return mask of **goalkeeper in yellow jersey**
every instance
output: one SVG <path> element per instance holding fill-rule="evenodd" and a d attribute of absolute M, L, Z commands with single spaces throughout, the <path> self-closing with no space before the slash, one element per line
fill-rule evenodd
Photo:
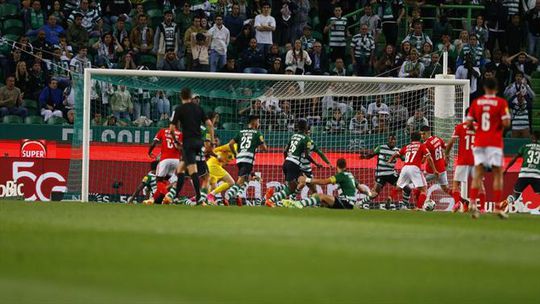
<path fill-rule="evenodd" d="M 225 144 L 214 149 L 213 151 L 215 155 L 211 156 L 209 160 L 207 160 L 207 165 L 209 170 L 210 178 L 209 183 L 212 190 L 209 194 L 207 198 L 210 204 L 215 204 L 215 195 L 223 192 L 227 190 L 235 184 L 234 180 L 228 172 L 223 167 L 227 165 L 232 162 L 235 158 L 237 146 L 236 143 L 232 148 L 229 144 Z M 219 182 L 223 182 L 219 186 L 218 185 Z M 234 148 L 234 151 L 230 150 Z"/>

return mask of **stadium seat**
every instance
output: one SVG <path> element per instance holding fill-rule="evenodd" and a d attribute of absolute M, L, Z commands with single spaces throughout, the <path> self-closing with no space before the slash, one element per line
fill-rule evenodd
<path fill-rule="evenodd" d="M 38 113 L 38 102 L 34 100 L 28 99 L 24 99 L 22 103 L 22 106 L 26 108 L 28 111 L 30 116 L 31 115 L 37 115 Z"/>
<path fill-rule="evenodd" d="M 155 69 L 157 59 L 155 55 L 141 55 L 139 60 L 139 64 L 145 66 L 146 66 L 150 69 Z"/>
<path fill-rule="evenodd" d="M 21 21 L 17 19 L 11 19 L 9 20 L 5 20 L 2 28 L 3 28 L 2 32 L 4 32 L 9 33 L 15 35 L 19 35 L 19 36 L 24 34 L 24 27 L 22 21 Z"/>
<path fill-rule="evenodd" d="M 8 3 L 7 3 L 0 5 L 0 19 L 5 20 L 3 19 L 8 19 L 13 17 L 17 17 L 18 15 L 18 9 L 16 5 Z"/>
<path fill-rule="evenodd" d="M 169 121 L 168 119 L 164 119 L 159 121 L 158 121 L 156 125 L 156 126 L 160 128 L 164 128 L 169 126 Z"/>
<path fill-rule="evenodd" d="M 220 98 L 224 98 L 230 95 L 230 93 L 228 91 L 224 90 L 213 90 L 209 92 L 209 98 L 217 99 Z"/>
<path fill-rule="evenodd" d="M 234 115 L 234 111 L 232 107 L 223 106 L 219 106 L 215 108 L 215 112 L 221 115 Z"/>
<path fill-rule="evenodd" d="M 61 117 L 53 116 L 47 120 L 47 124 L 52 125 L 61 125 L 65 123 L 66 123 L 65 119 Z"/>
<path fill-rule="evenodd" d="M 3 119 L 3 123 L 10 124 L 21 124 L 23 123 L 23 119 L 19 116 L 15 115 L 5 115 Z"/>
<path fill-rule="evenodd" d="M 42 116 L 29 116 L 25 118 L 25 124 L 43 124 L 44 122 Z"/>
<path fill-rule="evenodd" d="M 312 33 L 312 37 L 318 41 L 323 41 L 323 35 L 322 33 L 317 31 L 313 31 Z"/>
<path fill-rule="evenodd" d="M 160 10 L 160 8 L 156 1 L 144 1 L 143 4 L 144 10 L 148 12 L 154 10 L 152 11 L 159 10 Z"/>
<path fill-rule="evenodd" d="M 237 123 L 232 123 L 226 122 L 228 123 L 223 123 L 223 129 L 228 130 L 236 131 L 241 129 L 241 124 Z"/>

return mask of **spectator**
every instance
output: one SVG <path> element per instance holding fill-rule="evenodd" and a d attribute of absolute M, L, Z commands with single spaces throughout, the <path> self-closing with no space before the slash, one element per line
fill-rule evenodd
<path fill-rule="evenodd" d="M 235 3 L 232 6 L 232 12 L 224 17 L 224 24 L 227 29 L 229 29 L 232 44 L 233 43 L 234 43 L 236 39 L 237 36 L 240 35 L 244 25 L 245 18 L 240 15 L 240 8 L 239 4 Z"/>
<path fill-rule="evenodd" d="M 311 12 L 311 0 L 297 0 L 293 2 L 297 5 L 296 12 L 296 19 L 293 24 L 294 30 L 294 38 L 299 37 L 303 34 L 303 31 L 306 26 L 308 26 L 309 16 L 310 11 Z M 303 48 L 308 51 L 311 48 Z"/>
<path fill-rule="evenodd" d="M 20 58 L 22 58 L 21 53 L 22 53 L 20 49 L 13 49 L 10 53 L 6 64 L 3 63 L 3 60 L 0 60 L 0 66 L 4 72 L 0 74 L 1 75 L 6 76 L 15 74 L 16 68 L 19 62 L 24 61 Z"/>
<path fill-rule="evenodd" d="M 484 17 L 480 15 L 476 17 L 476 23 L 474 27 L 472 28 L 471 32 L 472 34 L 477 36 L 479 44 L 483 47 L 485 47 L 488 41 L 489 37 L 489 31 L 486 25 L 485 26 Z"/>
<path fill-rule="evenodd" d="M 536 58 L 524 52 L 520 52 L 508 58 L 507 59 L 507 63 L 510 63 L 512 72 L 515 75 L 518 71 L 522 72 L 529 81 L 533 72 L 537 69 L 539 60 Z M 516 59 L 517 56 L 517 61 Z"/>
<path fill-rule="evenodd" d="M 389 112 L 389 108 L 388 107 L 384 102 L 383 104 L 383 97 L 381 96 L 376 96 L 375 102 L 373 102 L 368 105 L 367 114 L 367 119 L 374 125 L 380 111 Z"/>
<path fill-rule="evenodd" d="M 425 116 L 424 118 L 424 113 L 421 109 L 416 109 L 414 115 L 407 120 L 407 126 L 409 133 L 418 132 L 419 132 L 421 127 L 424 126 L 429 126 L 429 122 L 427 118 Z"/>
<path fill-rule="evenodd" d="M 286 59 L 285 63 L 287 67 L 293 67 L 295 70 L 295 74 L 299 75 L 303 75 L 307 67 L 305 66 L 310 66 L 312 63 L 311 59 L 307 51 L 303 50 L 301 41 L 296 39 L 293 50 L 288 51 L 286 55 Z"/>
<path fill-rule="evenodd" d="M 130 120 L 130 116 L 133 112 L 133 105 L 131 95 L 125 86 L 119 85 L 116 91 L 115 90 L 110 99 L 111 110 L 116 119 L 123 119 Z"/>
<path fill-rule="evenodd" d="M 36 60 L 33 64 L 30 70 L 29 79 L 29 86 L 25 92 L 25 96 L 34 100 L 39 100 L 39 95 L 42 89 L 47 85 L 48 81 L 48 76 L 46 72 L 42 68 L 41 64 Z"/>
<path fill-rule="evenodd" d="M 287 131 L 291 132 L 294 131 L 295 119 L 295 117 L 291 110 L 291 105 L 289 101 L 286 100 L 281 103 L 281 111 L 278 115 L 278 129 L 280 130 Z"/>
<path fill-rule="evenodd" d="M 174 71 L 179 71 L 181 70 L 181 66 L 180 62 L 177 57 L 176 53 L 174 49 L 168 49 L 165 56 L 161 61 L 157 63 L 157 69 L 159 70 Z"/>
<path fill-rule="evenodd" d="M 512 113 L 511 117 L 512 129 L 512 138 L 528 138 L 530 135 L 530 117 L 525 98 L 522 94 L 518 93 L 516 98 L 517 103 L 512 106 Z"/>
<path fill-rule="evenodd" d="M 360 19 L 360 25 L 364 24 L 368 26 L 368 30 L 370 35 L 372 36 L 375 41 L 377 41 L 380 30 L 381 24 L 381 20 L 379 16 L 375 14 L 373 14 L 373 8 L 371 4 L 372 3 L 368 3 L 364 5 L 364 14 Z"/>
<path fill-rule="evenodd" d="M 26 12 L 23 16 L 24 26 L 25 32 L 29 35 L 28 33 L 42 28 L 45 23 L 45 14 L 41 6 L 41 2 L 37 0 L 32 1 L 32 8 Z"/>
<path fill-rule="evenodd" d="M 331 134 L 337 134 L 341 133 L 345 131 L 345 122 L 342 118 L 342 112 L 338 110 L 334 110 L 331 119 L 330 119 L 326 122 L 326 126 L 325 129 Z"/>
<path fill-rule="evenodd" d="M 81 25 L 90 35 L 93 30 L 94 26 L 100 20 L 102 20 L 100 12 L 99 6 L 95 8 L 89 8 L 89 0 L 80 0 L 80 7 L 72 11 L 72 12 L 68 19 L 68 23 L 74 23 L 75 17 L 77 15 L 82 15 L 82 20 Z"/>
<path fill-rule="evenodd" d="M 245 50 L 249 47 L 249 43 L 250 41 L 253 37 L 252 28 L 250 24 L 245 24 L 242 29 L 241 33 L 236 38 L 235 42 L 235 46 L 236 54 L 242 54 L 244 50 Z"/>
<path fill-rule="evenodd" d="M 62 56 L 62 52 L 59 46 L 56 46 L 54 50 L 53 58 L 50 62 L 50 69 L 49 67 L 51 77 L 58 81 L 61 88 L 64 88 L 68 86 L 70 82 L 69 67 L 69 60 Z"/>
<path fill-rule="evenodd" d="M 464 64 L 459 66 L 456 71 L 456 79 L 470 79 L 470 89 L 471 99 L 469 100 L 473 100 L 480 95 L 477 94 L 478 83 L 481 73 L 479 67 L 475 66 L 473 56 L 471 53 L 467 53 L 464 60 Z"/>
<path fill-rule="evenodd" d="M 448 34 L 453 32 L 453 28 L 449 21 L 448 22 L 448 17 L 443 13 L 437 17 L 437 21 L 434 23 L 433 28 L 432 36 L 434 37 L 434 43 L 439 43 L 441 39 L 441 37 L 445 34 L 449 35 Z"/>
<path fill-rule="evenodd" d="M 178 25 L 179 29 L 179 33 L 185 33 L 188 28 L 192 25 L 193 16 L 190 9 L 191 5 L 190 5 L 189 1 L 185 1 L 182 7 L 182 9 L 180 12 L 178 8 L 174 10 L 174 22 Z"/>
<path fill-rule="evenodd" d="M 137 69 L 137 66 L 135 62 L 133 57 L 133 53 L 129 52 L 122 57 L 120 62 L 118 66 L 121 69 Z"/>
<path fill-rule="evenodd" d="M 506 27 L 505 32 L 505 41 L 508 54 L 514 54 L 519 52 L 525 47 L 527 39 L 527 30 L 521 20 L 519 15 L 514 15 L 510 17 L 511 23 Z"/>
<path fill-rule="evenodd" d="M 261 49 L 262 53 L 266 54 L 273 43 L 272 36 L 272 32 L 274 32 L 276 28 L 276 22 L 275 18 L 270 15 L 270 4 L 266 2 L 262 4 L 262 13 L 255 17 L 254 26 L 256 31 L 255 36 L 257 43 L 258 48 Z"/>
<path fill-rule="evenodd" d="M 492 53 L 492 57 L 490 62 L 486 64 L 485 69 L 488 70 L 494 71 L 496 78 L 500 88 L 504 88 L 508 85 L 510 76 L 510 70 L 508 66 L 504 60 L 502 60 L 503 58 L 502 52 L 498 49 L 494 49 Z M 501 91 L 503 90 L 499 90 L 499 92 Z"/>
<path fill-rule="evenodd" d="M 410 53 L 412 49 L 412 48 L 411 44 L 407 41 L 401 44 L 401 48 L 396 57 L 396 65 L 401 66 L 405 61 L 409 59 Z"/>
<path fill-rule="evenodd" d="M 454 40 L 453 44 L 455 48 L 457 53 L 460 54 L 464 46 L 469 43 L 469 34 L 466 30 L 462 30 L 464 31 L 461 31 L 458 39 Z"/>
<path fill-rule="evenodd" d="M 173 22 L 173 16 L 172 11 L 166 11 L 164 14 L 164 21 L 158 25 L 155 31 L 153 45 L 153 51 L 157 56 L 157 62 L 161 61 L 165 55 L 166 50 L 170 49 L 174 49 L 175 53 L 178 54 L 178 47 L 180 43 L 181 39 L 180 35 L 179 28 L 176 23 Z M 184 38 L 184 43 L 189 50 L 190 51 L 191 34 Z"/>
<path fill-rule="evenodd" d="M 192 63 L 192 71 L 209 71 L 210 66 L 208 49 L 209 51 L 210 38 L 206 35 L 202 33 L 192 33 L 191 48 L 193 58 Z"/>
<path fill-rule="evenodd" d="M 307 25 L 303 27 L 303 34 L 300 39 L 301 40 L 303 49 L 310 53 L 312 52 L 314 43 L 316 42 L 316 40 L 312 35 L 312 31 L 311 26 Z"/>
<path fill-rule="evenodd" d="M 269 53 L 264 55 L 266 55 L 266 65 L 267 69 L 270 69 L 274 63 L 276 58 L 278 58 L 281 60 L 283 56 L 280 53 L 279 45 L 275 43 L 274 43 L 270 49 Z"/>
<path fill-rule="evenodd" d="M 63 117 L 64 106 L 63 103 L 63 92 L 58 87 L 58 82 L 54 79 L 49 81 L 49 85 L 42 90 L 39 96 L 39 101 L 41 109 L 41 113 L 46 123 L 50 117 Z"/>
<path fill-rule="evenodd" d="M 222 68 L 226 64 L 227 58 L 227 49 L 230 42 L 230 33 L 228 29 L 223 25 L 223 16 L 216 16 L 214 26 L 207 32 L 210 36 L 211 40 L 210 51 L 210 71 L 215 72 Z"/>
<path fill-rule="evenodd" d="M 118 126 L 122 127 L 127 125 L 127 123 L 126 122 L 121 120 L 119 122 L 118 118 L 111 114 L 103 124 L 103 126 Z M 127 117 L 126 119 L 128 119 Z M 97 119 L 96 120 L 97 122 Z"/>
<path fill-rule="evenodd" d="M 422 75 L 422 78 L 435 78 L 435 75 L 444 73 L 443 72 L 443 68 L 441 64 L 439 63 L 440 55 L 435 52 L 431 54 L 431 59 L 429 63 L 430 64 L 426 66 Z"/>
<path fill-rule="evenodd" d="M 441 37 L 441 42 L 438 44 L 436 49 L 440 52 L 444 52 L 444 51 L 448 52 L 448 62 L 449 66 L 453 68 L 455 67 L 455 63 L 459 54 L 457 50 L 455 45 L 451 43 L 449 34 L 447 33 L 443 33 Z"/>
<path fill-rule="evenodd" d="M 396 46 L 398 35 L 398 25 L 400 24 L 405 12 L 403 5 L 403 0 L 378 0 L 379 6 L 379 16 L 381 16 L 382 22 L 381 21 L 383 35 L 385 35 L 386 43 L 391 45 Z"/>
<path fill-rule="evenodd" d="M 48 19 L 47 20 L 47 24 L 46 24 L 39 28 L 39 31 L 37 30 L 32 31 L 28 32 L 28 36 L 32 36 L 41 31 L 43 31 L 45 35 L 45 39 L 48 44 L 53 45 L 59 44 L 59 35 L 63 33 L 64 33 L 64 29 L 59 25 L 57 23 L 56 17 L 53 15 L 49 15 Z"/>
<path fill-rule="evenodd" d="M 192 70 L 192 66 L 193 56 L 191 47 L 191 43 L 193 34 L 202 33 L 206 32 L 205 31 L 201 26 L 201 18 L 197 16 L 196 15 L 193 19 L 193 23 L 191 27 L 189 27 L 186 31 L 184 35 L 185 55 L 185 63 L 187 70 Z M 168 47 L 171 48 L 175 48 L 173 47 Z"/>
<path fill-rule="evenodd" d="M 129 16 L 131 20 L 133 20 L 137 21 L 137 17 L 142 14 L 145 14 L 145 9 L 142 3 L 138 3 L 134 1 L 133 0 L 133 5 L 134 3 L 135 7 L 130 13 Z"/>
<path fill-rule="evenodd" d="M 19 61 L 17 64 L 14 77 L 15 79 L 15 86 L 23 93 L 25 93 L 29 91 L 30 85 L 30 76 L 28 72 L 27 66 L 25 61 Z"/>
<path fill-rule="evenodd" d="M 129 38 L 134 52 L 140 54 L 145 55 L 150 53 L 154 47 L 154 31 L 148 27 L 148 17 L 145 15 L 139 15 L 137 18 L 137 25 L 131 29 L 131 33 L 129 34 Z"/>
<path fill-rule="evenodd" d="M 53 3 L 51 13 L 50 11 L 50 15 L 52 15 L 56 17 L 56 20 L 58 24 L 62 25 L 66 24 L 66 16 L 62 10 L 62 5 L 60 1 L 59 0 L 55 0 Z"/>
<path fill-rule="evenodd" d="M 87 56 L 87 54 L 88 48 L 83 45 L 79 47 L 77 55 L 71 59 L 70 64 L 70 68 L 71 72 L 82 74 L 83 73 L 85 68 L 91 68 L 91 63 Z"/>
<path fill-rule="evenodd" d="M 276 36 L 276 40 L 279 45 L 284 45 L 285 43 L 293 41 L 295 37 L 295 26 L 296 12 L 298 8 L 294 2 L 290 0 L 282 0 L 281 9 L 275 14 L 279 16 L 276 22 L 276 30 L 275 32 Z"/>
<path fill-rule="evenodd" d="M 354 134 L 366 134 L 370 131 L 369 130 L 368 122 L 364 115 L 365 114 L 361 111 L 356 111 L 355 116 L 351 118 L 349 125 L 349 131 Z"/>
<path fill-rule="evenodd" d="M 330 58 L 334 61 L 337 61 L 338 58 L 345 58 L 346 40 L 349 35 L 347 28 L 348 23 L 347 18 L 342 16 L 342 7 L 339 5 L 335 5 L 334 10 L 334 16 L 329 19 L 327 24 L 324 28 L 324 33 L 328 33 L 329 37 L 328 39 L 331 50 Z"/>
<path fill-rule="evenodd" d="M 227 73 L 240 73 L 240 71 L 236 63 L 236 59 L 234 58 L 227 58 L 227 62 L 225 66 L 223 66 L 220 70 L 220 72 Z"/>
<path fill-rule="evenodd" d="M 67 33 L 67 40 L 69 44 L 77 46 L 84 45 L 88 44 L 89 36 L 88 31 L 82 26 L 83 16 L 82 14 L 75 14 L 73 17 L 73 22 L 69 25 Z"/>
<path fill-rule="evenodd" d="M 518 95 L 522 95 L 527 101 L 532 101 L 535 96 L 535 94 L 533 90 L 527 82 L 527 80 L 522 72 L 519 71 L 514 74 L 514 82 L 504 89 L 504 97 L 512 104 Z"/>
<path fill-rule="evenodd" d="M 334 76 L 351 76 L 349 72 L 347 70 L 345 66 L 344 60 L 341 58 L 337 58 L 335 62 L 335 66 L 332 70 L 330 74 Z"/>
<path fill-rule="evenodd" d="M 387 77 L 395 77 L 397 74 L 396 70 L 397 64 L 396 66 L 397 58 L 395 48 L 393 45 L 387 44 L 382 55 L 376 63 L 375 66 L 376 73 L 382 76 Z"/>
<path fill-rule="evenodd" d="M 405 126 L 407 121 L 409 117 L 409 112 L 407 108 L 403 106 L 401 101 L 403 97 L 401 94 L 396 94 L 394 97 L 394 104 L 389 106 L 389 112 L 391 116 L 390 122 L 392 129 L 401 129 Z"/>
<path fill-rule="evenodd" d="M 245 116 L 247 112 L 247 116 L 253 116 L 264 117 L 262 102 L 260 99 L 257 99 L 252 101 L 251 102 L 250 106 L 240 110 L 238 115 L 243 115 Z"/>
<path fill-rule="evenodd" d="M 170 102 L 166 95 L 160 90 L 156 91 L 156 96 L 153 97 L 151 103 L 156 105 L 158 116 L 159 114 L 159 120 L 164 120 L 169 118 L 170 112 Z"/>
<path fill-rule="evenodd" d="M 209 29 L 210 28 L 208 23 L 208 19 L 204 16 L 202 16 L 201 19 L 201 27 L 204 33 L 206 33 Z"/>
<path fill-rule="evenodd" d="M 389 112 L 387 111 L 380 111 L 377 116 L 376 115 L 373 119 L 373 126 L 372 133 L 384 133 L 388 132 L 388 128 Z"/>
<path fill-rule="evenodd" d="M 353 65 L 355 68 L 355 72 L 356 76 L 367 76 L 371 75 L 375 59 L 375 47 L 376 43 L 373 37 L 370 33 L 367 24 L 362 24 L 359 30 L 359 34 L 355 35 L 352 39 L 351 44 L 351 57 Z M 371 6 L 365 6 L 368 7 L 371 9 Z"/>
<path fill-rule="evenodd" d="M 341 101 L 335 99 L 332 95 L 335 86 L 331 86 L 328 90 L 326 95 L 322 98 L 321 103 L 322 110 L 325 115 L 330 111 L 337 110 L 338 110 L 343 114 L 344 114 L 349 111 L 352 111 L 352 107 L 350 106 L 345 102 L 339 102 Z"/>
<path fill-rule="evenodd" d="M 75 112 L 72 108 L 72 110 L 68 110 L 66 114 L 66 121 L 69 125 L 73 125 L 75 121 Z"/>
<path fill-rule="evenodd" d="M 141 119 L 142 121 L 150 120 L 151 116 L 150 112 L 151 106 L 151 97 L 149 91 L 141 88 L 131 91 L 133 92 L 132 96 L 133 110 L 132 117 L 133 121 L 139 121 L 141 118 L 146 118 L 146 119 Z"/>
<path fill-rule="evenodd" d="M 255 38 L 251 38 L 249 45 L 249 48 L 245 50 L 242 54 L 242 62 L 244 66 L 243 73 L 260 73 L 264 74 L 268 72 L 263 68 L 264 64 L 264 56 L 262 52 L 257 47 L 257 41 Z"/>
<path fill-rule="evenodd" d="M 12 76 L 8 76 L 6 79 L 6 86 L 0 87 L 0 119 L 7 115 L 16 115 L 25 118 L 28 113 L 27 109 L 21 106 L 22 101 L 23 97 L 23 93 L 21 93 L 20 89 L 15 86 L 15 78 Z"/>
<path fill-rule="evenodd" d="M 39 52 L 44 53 L 48 55 L 51 51 L 53 46 L 46 41 L 46 36 L 45 31 L 41 30 L 38 30 L 37 38 L 33 43 L 34 52 L 34 56 Z"/>
<path fill-rule="evenodd" d="M 129 37 L 129 33 L 127 31 L 125 27 L 125 21 L 126 21 L 125 17 L 121 17 L 119 18 L 118 18 L 113 28 L 112 34 L 116 41 L 121 42 L 122 42 L 124 38 Z"/>
<path fill-rule="evenodd" d="M 325 51 L 322 46 L 321 42 L 317 41 L 313 45 L 313 49 L 310 56 L 312 63 L 310 67 L 310 71 L 309 74 L 316 75 L 328 75 L 329 71 L 329 60 L 327 55 Z"/>
<path fill-rule="evenodd" d="M 416 49 L 419 52 L 421 52 L 424 44 L 426 42 L 432 45 L 433 44 L 431 40 L 428 35 L 423 32 L 423 27 L 421 22 L 416 21 L 413 25 L 414 29 L 410 34 L 408 34 L 402 42 L 410 42 L 412 47 Z"/>
<path fill-rule="evenodd" d="M 20 49 L 21 53 L 21 60 L 29 62 L 29 61 L 33 60 L 33 54 L 34 50 L 32 45 L 29 41 L 29 38 L 25 36 L 21 36 L 18 41 L 14 42 L 12 46 L 12 52 L 16 49 Z"/>
<path fill-rule="evenodd" d="M 97 50 L 97 55 L 96 64 L 99 66 L 104 65 L 110 68 L 116 68 L 119 58 L 119 53 L 124 51 L 119 42 L 115 39 L 111 33 L 106 33 L 93 45 L 93 49 Z"/>
<path fill-rule="evenodd" d="M 504 35 L 505 29 L 507 25 L 507 10 L 502 6 L 502 1 L 498 0 L 484 0 L 484 15 L 486 20 L 486 24 L 488 29 L 488 41 L 486 45 L 487 49 L 492 53 L 494 49 L 496 44 L 498 44 L 498 48 L 502 51 L 506 51 L 506 46 L 504 42 Z"/>
<path fill-rule="evenodd" d="M 424 66 L 425 67 L 429 66 L 431 63 L 431 56 L 433 52 L 432 48 L 434 47 L 430 44 L 426 42 L 423 47 L 422 52 L 420 59 Z"/>
<path fill-rule="evenodd" d="M 274 63 L 271 66 L 268 71 L 269 74 L 284 74 L 285 72 L 284 68 L 285 68 L 281 59 L 282 58 L 277 57 L 274 59 Z M 292 66 L 291 69 L 293 69 Z"/>
<path fill-rule="evenodd" d="M 53 51 L 55 47 L 56 48 L 59 48 L 61 52 L 62 59 L 65 60 L 70 60 L 73 56 L 73 47 L 67 42 L 67 38 L 65 34 L 63 33 L 59 35 L 59 43 L 53 46 Z"/>
<path fill-rule="evenodd" d="M 540 6 L 536 4 L 536 7 L 527 13 L 526 18 L 528 25 L 528 31 L 529 29 L 528 38 L 528 53 L 537 58 L 540 58 Z"/>
<path fill-rule="evenodd" d="M 423 73 L 424 69 L 424 65 L 418 59 L 418 53 L 416 49 L 412 49 L 410 53 L 410 59 L 406 60 L 402 65 L 398 76 L 402 78 L 419 78 Z"/>
<path fill-rule="evenodd" d="M 112 24 L 117 22 L 118 20 L 122 19 L 125 21 L 129 21 L 129 14 L 132 8 L 131 2 L 128 0 L 101 0 L 101 7 L 104 12 L 104 16 L 108 19 L 108 23 Z M 115 35 L 118 41 L 122 41 L 123 37 L 118 37 Z"/>

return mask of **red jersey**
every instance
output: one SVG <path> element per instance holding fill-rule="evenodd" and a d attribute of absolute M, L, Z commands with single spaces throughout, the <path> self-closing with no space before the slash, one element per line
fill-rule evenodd
<path fill-rule="evenodd" d="M 477 147 L 503 147 L 503 128 L 502 121 L 511 117 L 509 113 L 507 101 L 504 99 L 499 97 L 487 95 L 484 95 L 473 101 L 467 119 L 476 121 L 478 125 L 476 132 L 474 145 Z"/>
<path fill-rule="evenodd" d="M 420 142 L 412 142 L 406 146 L 405 146 L 400 149 L 399 154 L 405 158 L 405 165 L 411 165 L 416 166 L 419 168 L 421 167 L 424 156 L 429 155 L 430 153 L 424 144 Z"/>
<path fill-rule="evenodd" d="M 474 129 L 469 129 L 466 122 L 456 125 L 452 137 L 458 140 L 458 153 L 457 158 L 456 165 L 470 166 L 474 166 L 474 158 L 473 154 L 472 149 L 474 145 L 475 137 L 475 131 L 479 125 L 475 122 L 473 125 Z"/>
<path fill-rule="evenodd" d="M 161 160 L 166 159 L 180 159 L 180 153 L 179 149 L 175 146 L 173 138 L 169 129 L 168 128 L 164 128 L 159 130 L 154 139 L 156 141 L 161 141 Z M 178 142 L 182 142 L 183 136 L 181 132 L 175 129 L 174 134 Z"/>
<path fill-rule="evenodd" d="M 438 172 L 442 172 L 446 171 L 446 166 L 445 153 L 446 145 L 444 141 L 438 136 L 432 135 L 424 142 L 424 144 L 430 153 L 432 158 L 434 162 L 435 167 Z M 426 168 L 426 173 L 433 173 L 432 167 L 428 165 Z"/>

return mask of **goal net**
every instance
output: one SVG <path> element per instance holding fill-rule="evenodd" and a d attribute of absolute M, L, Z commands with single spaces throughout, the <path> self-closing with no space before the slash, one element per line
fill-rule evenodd
<path fill-rule="evenodd" d="M 435 134 L 447 141 L 451 136 L 455 125 L 463 121 L 464 109 L 468 103 L 468 80 L 456 80 L 450 75 L 438 75 L 437 79 L 374 78 L 325 76 L 270 75 L 87 69 L 83 77 L 75 78 L 76 121 L 74 129 L 68 191 L 72 199 L 106 201 L 125 201 L 134 191 L 149 171 L 151 160 L 146 152 L 158 130 L 168 126 L 167 116 L 180 102 L 179 91 L 186 86 L 200 97 L 200 105 L 207 112 L 219 113 L 216 133 L 221 145 L 226 143 L 245 125 L 250 114 L 261 116 L 261 131 L 270 150 L 257 153 L 254 170 L 263 180 L 251 180 L 245 195 L 250 202 L 259 202 L 268 187 L 284 182 L 282 170 L 283 150 L 292 134 L 296 119 L 306 119 L 311 127 L 311 137 L 323 156 L 313 152 L 312 157 L 321 167 L 311 165 L 314 178 L 330 177 L 335 171 L 325 161 L 325 157 L 333 167 L 338 158 L 345 158 L 350 171 L 369 189 L 374 185 L 378 158 L 361 159 L 360 155 L 367 156 L 379 145 L 386 144 L 390 135 L 395 135 L 398 148 L 410 142 L 410 132 L 419 130 L 422 125 L 429 125 Z M 453 203 L 450 196 L 438 190 L 438 185 L 429 186 L 429 196 L 437 202 L 439 208 L 445 209 Z M 385 202 L 390 196 L 392 201 L 398 201 L 401 197 L 392 197 L 392 186 L 387 185 L 374 202 Z M 224 168 L 236 179 L 237 170 L 233 163 Z M 318 187 L 319 192 L 334 193 L 336 186 Z M 191 196 L 192 186 L 187 181 L 183 195 Z M 448 177 L 452 180 L 453 157 L 450 158 Z M 304 197 L 309 195 L 307 187 L 300 195 Z"/>

